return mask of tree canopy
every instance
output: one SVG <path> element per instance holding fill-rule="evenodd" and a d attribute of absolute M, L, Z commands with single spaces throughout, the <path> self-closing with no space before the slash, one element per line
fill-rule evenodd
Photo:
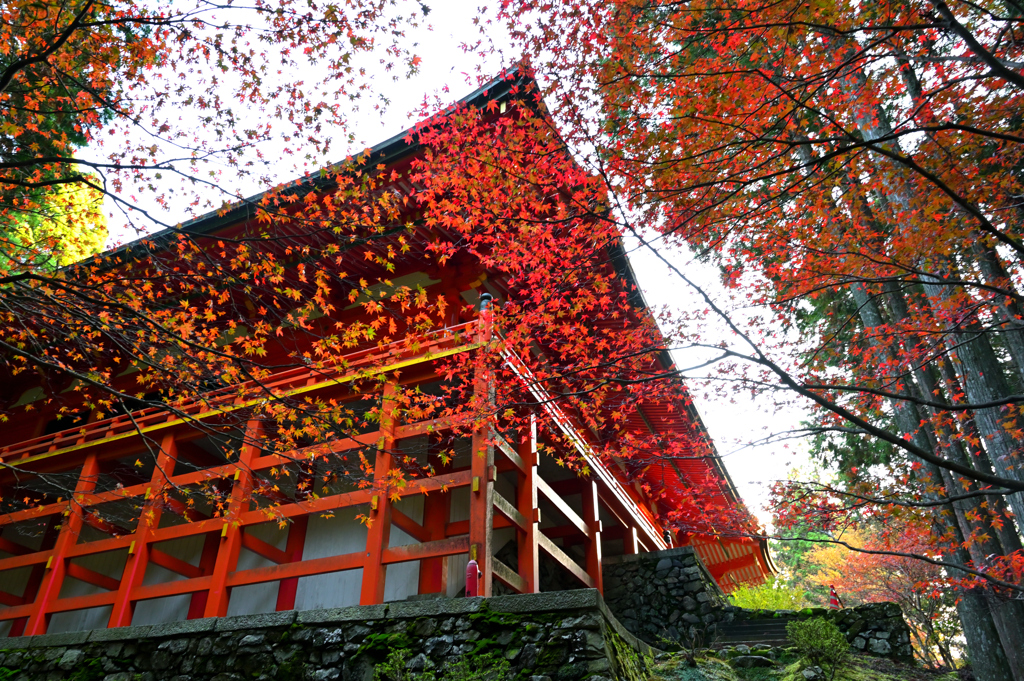
<path fill-rule="evenodd" d="M 505 0 L 502 16 L 538 72 L 549 78 L 566 141 L 611 188 L 620 228 L 671 266 L 680 283 L 691 283 L 671 251 L 691 252 L 718 265 L 732 298 L 702 291 L 706 308 L 667 322 L 673 347 L 702 349 L 714 368 L 706 377 L 785 399 L 799 398 L 816 408 L 816 419 L 803 433 L 843 466 L 841 485 L 796 484 L 780 497 L 796 522 L 813 518 L 827 529 L 859 515 L 917 515 L 932 543 L 917 555 L 935 562 L 964 587 L 958 604 L 974 659 L 987 679 L 1020 677 L 1022 473 L 1019 431 L 1022 367 L 1020 336 L 1021 195 L 1022 9 L 1019 3 L 881 2 L 551 2 Z M 701 331 L 705 318 L 715 316 L 733 333 L 727 341 Z M 971 594 L 977 577 L 1001 595 L 988 603 Z"/>
<path fill-rule="evenodd" d="M 959 592 L 958 608 L 974 658 L 992 680 L 1024 675 L 1021 412 L 1024 353 L 1020 285 L 1022 255 L 1022 14 L 1019 2 L 708 2 L 502 0 L 498 18 L 546 89 L 447 110 L 409 133 L 420 153 L 401 169 L 366 154 L 329 165 L 353 106 L 377 106 L 365 59 L 380 60 L 389 73 L 415 69 L 418 62 L 402 31 L 421 20 L 421 3 L 253 3 L 246 5 L 56 1 L 9 4 L 0 22 L 0 109 L 3 113 L 0 223 L 7 234 L 45 206 L 42 188 L 76 186 L 102 193 L 131 225 L 166 228 L 159 237 L 55 273 L 24 266 L 35 259 L 7 253 L 0 283 L 0 343 L 12 378 L 43 370 L 51 401 L 69 389 L 102 414 L 139 405 L 183 413 L 187 402 L 234 389 L 241 400 L 263 395 L 284 449 L 375 415 L 280 397 L 262 381 L 286 367 L 333 367 L 358 348 L 383 347 L 441 324 L 458 299 L 390 280 L 407 253 L 448 265 L 466 254 L 501 273 L 508 298 L 494 313 L 503 337 L 490 356 L 516 352 L 541 388 L 530 400 L 557 403 L 604 448 L 632 466 L 651 493 L 688 460 L 714 460 L 699 429 L 667 433 L 644 415 L 693 409 L 666 350 L 696 349 L 707 380 L 813 405 L 816 416 L 803 433 L 843 466 L 841 484 L 796 484 L 781 492 L 781 516 L 827 528 L 850 517 L 899 517 L 926 537 L 906 553 L 941 568 Z M 670 254 L 689 251 L 718 265 L 731 298 L 699 291 L 703 306 L 653 320 L 620 266 L 623 239 L 662 258 L 681 284 L 692 282 Z M 750 518 L 693 487 L 692 495 L 663 500 L 664 516 L 685 532 L 752 534 Z M 215 239 L 143 209 L 141 196 L 246 223 Z M 284 158 L 303 179 L 247 199 L 225 188 L 238 177 L 268 187 Z M 499 392 L 486 407 L 522 428 L 522 394 Z M 460 398 L 471 393 L 470 375 L 499 365 L 467 367 L 451 360 Z M 426 415 L 439 403 L 410 393 L 403 406 Z M 362 306 L 361 318 L 336 325 L 346 304 Z M 730 341 L 705 332 L 708 317 L 728 328 Z M 299 330 L 316 338 L 308 349 L 289 343 Z M 137 372 L 137 385 L 127 391 L 115 378 Z M 47 237 L 47 252 L 72 252 Z"/>

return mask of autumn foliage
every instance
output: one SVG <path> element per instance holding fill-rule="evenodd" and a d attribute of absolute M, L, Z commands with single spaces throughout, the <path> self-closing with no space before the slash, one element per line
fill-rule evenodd
<path fill-rule="evenodd" d="M 452 434 L 436 443 L 443 464 L 455 456 L 456 441 L 484 421 L 495 421 L 510 439 L 519 440 L 539 415 L 544 448 L 559 463 L 587 476 L 586 452 L 614 455 L 622 474 L 659 503 L 664 521 L 684 531 L 713 534 L 736 524 L 755 529 L 709 458 L 708 439 L 688 417 L 690 402 L 628 270 L 616 222 L 607 219 L 606 186 L 568 154 L 529 75 L 517 70 L 500 76 L 473 103 L 443 110 L 411 130 L 402 144 L 415 151 L 392 158 L 367 150 L 244 200 L 231 200 L 198 222 L 175 226 L 57 271 L 39 266 L 56 244 L 35 244 L 31 258 L 11 254 L 2 284 L 4 373 L 12 388 L 3 416 L 15 441 L 40 424 L 63 433 L 125 415 L 140 432 L 164 415 L 187 422 L 213 444 L 212 460 L 233 459 L 240 448 L 287 455 L 286 462 L 255 481 L 253 491 L 270 519 L 286 488 L 304 499 L 346 485 L 363 490 L 373 485 L 376 442 L 340 454 L 329 443 L 354 442 L 385 420 L 381 393 L 386 384 L 388 409 L 405 423 L 436 421 Z M 156 10 L 85 3 L 55 6 L 20 28 L 6 71 L 28 100 L 5 95 L 7 107 L 41 107 L 44 96 L 31 79 L 66 79 L 72 66 L 54 56 L 91 50 L 107 59 L 105 78 L 62 99 L 54 129 L 74 129 L 80 137 L 35 145 L 19 128 L 9 141 L 25 158 L 6 165 L 10 187 L 86 186 L 104 193 L 131 221 L 157 223 L 123 190 L 159 192 L 164 206 L 183 195 L 197 210 L 213 204 L 226 173 L 268 184 L 261 143 L 301 138 L 306 152 L 299 166 L 329 151 L 327 125 L 336 136 L 367 82 L 349 60 L 373 48 L 410 67 L 416 60 L 401 47 L 401 23 L 417 21 L 372 5 L 347 13 L 328 5 L 318 15 L 263 6 L 213 19 L 204 5 Z M 163 489 L 161 510 L 222 517 L 230 507 L 229 489 L 213 478 L 190 489 Z M 75 490 L 74 476 L 50 473 L 15 484 L 2 501 L 6 511 L 63 503 Z M 400 386 L 405 371 L 391 368 L 396 359 L 434 348 L 440 336 L 477 352 L 442 353 L 436 361 L 442 384 Z M 434 473 L 421 452 L 395 451 L 396 465 L 379 491 L 395 499 L 411 481 Z M 116 533 L 161 504 L 135 502 L 91 519 Z M 307 396 L 290 382 L 300 375 L 338 382 L 345 390 L 329 398 Z M 477 339 L 478 310 L 461 293 L 496 291 L 500 302 L 486 314 L 487 340 Z M 44 200 L 27 191 L 3 208 L 11 226 Z M 674 460 L 693 462 L 693 492 L 681 498 L 680 474 L 667 466 Z M 146 436 L 147 454 L 128 466 L 148 471 L 163 453 L 161 443 Z M 302 65 L 328 63 L 317 86 L 300 87 Z M 100 160 L 90 155 L 119 133 L 129 137 Z M 266 79 L 261 70 L 270 59 L 282 59 L 282 74 Z M 585 446 L 558 423 L 591 433 Z M 183 123 L 185 111 L 198 115 L 200 135 Z M 115 79 L 116 53 L 131 63 Z M 372 43 L 383 32 L 395 41 L 390 47 Z M 477 388 L 482 379 L 494 386 L 489 395 Z"/>
<path fill-rule="evenodd" d="M 933 560 L 964 586 L 958 606 L 979 672 L 987 679 L 1021 676 L 1021 504 L 1020 399 L 1024 362 L 1020 345 L 1021 185 L 1021 8 L 1019 3 L 849 2 L 542 2 L 506 0 L 503 17 L 538 70 L 549 79 L 567 143 L 608 180 L 621 229 L 666 262 L 682 284 L 690 281 L 674 253 L 694 253 L 717 264 L 732 296 L 700 291 L 706 309 L 682 313 L 670 322 L 670 345 L 693 348 L 716 367 L 706 375 L 782 401 L 796 400 L 817 410 L 814 421 L 801 434 L 843 474 L 840 485 L 793 484 L 785 494 L 795 514 L 833 528 L 866 513 L 880 520 L 909 508 L 929 514 L 928 550 L 906 552 Z M 728 333 L 727 339 L 703 332 L 708 316 L 717 317 Z M 988 603 L 975 588 L 999 593 Z"/>
<path fill-rule="evenodd" d="M 492 271 L 503 298 L 492 313 L 496 334 L 485 352 L 446 359 L 448 383 L 438 395 L 412 391 L 394 396 L 408 413 L 470 424 L 487 414 L 520 431 L 532 405 L 553 403 L 658 500 L 664 517 L 685 533 L 749 535 L 756 531 L 745 512 L 729 502 L 699 427 L 666 428 L 667 416 L 693 409 L 666 350 L 693 348 L 708 380 L 813 406 L 815 419 L 801 434 L 842 469 L 841 484 L 792 484 L 780 494 L 794 514 L 829 528 L 858 514 L 877 520 L 920 512 L 928 521 L 909 555 L 932 561 L 955 583 L 971 652 L 993 680 L 1024 674 L 1021 436 L 1024 335 L 1021 310 L 1022 14 L 1019 3 L 875 2 L 699 2 L 503 0 L 498 15 L 543 87 L 543 94 L 510 72 L 510 97 L 442 111 L 409 133 L 418 155 L 402 164 L 363 153 L 331 165 L 332 140 L 345 136 L 345 109 L 360 105 L 371 84 L 356 59 L 371 54 L 398 71 L 418 63 L 402 41 L 402 27 L 418 20 L 419 3 L 256 4 L 244 12 L 198 4 L 135 5 L 70 0 L 3 10 L 0 95 L 3 114 L 0 225 L 5 242 L 0 319 L 6 378 L 27 389 L 42 375 L 49 408 L 74 420 L 77 406 L 107 414 L 146 406 L 187 416 L 189 405 L 227 399 L 258 404 L 282 451 L 356 433 L 380 417 L 379 404 L 356 404 L 383 382 L 372 370 L 353 384 L 352 400 L 322 402 L 277 394 L 266 378 L 287 368 L 335 369 L 359 352 L 411 350 L 436 329 L 473 315 L 457 292 L 399 280 L 411 261 Z M 104 192 L 130 222 L 168 228 L 149 240 L 56 273 L 41 268 L 56 242 L 28 246 L 12 236 L 54 187 L 75 183 Z M 701 304 L 653 323 L 623 268 L 623 243 L 652 250 L 684 285 L 691 282 L 672 254 L 693 252 L 718 266 L 731 297 L 699 292 Z M 217 213 L 222 229 L 215 236 L 141 212 L 134 193 Z M 546 429 L 564 464 L 583 466 L 574 444 L 552 425 Z M 220 182 L 228 176 L 275 188 L 247 201 Z M 276 186 L 268 158 L 290 158 L 299 181 Z M 495 395 L 472 399 L 474 376 L 494 376 Z M 672 495 L 670 480 L 689 464 L 690 492 Z M 216 427 L 244 434 L 249 412 L 238 412 Z M 338 470 L 366 478 L 367 461 L 348 461 Z M 728 340 L 707 333 L 709 317 L 727 328 Z M 14 399 L 5 416 L 25 411 Z"/>

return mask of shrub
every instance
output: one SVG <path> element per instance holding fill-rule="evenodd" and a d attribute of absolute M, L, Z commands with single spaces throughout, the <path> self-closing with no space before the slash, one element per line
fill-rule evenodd
<path fill-rule="evenodd" d="M 808 620 L 791 622 L 787 626 L 788 636 L 804 658 L 812 665 L 820 667 L 831 681 L 845 662 L 850 652 L 850 648 L 845 636 L 832 621 L 821 618 L 813 618 Z"/>
<path fill-rule="evenodd" d="M 492 653 L 476 656 L 471 660 L 465 656 L 450 660 L 442 666 L 439 676 L 433 669 L 425 669 L 420 672 L 412 672 L 407 667 L 408 651 L 403 649 L 393 649 L 385 661 L 376 665 L 373 670 L 373 681 L 501 681 L 510 677 L 510 663 L 503 656 Z"/>
<path fill-rule="evenodd" d="M 799 610 L 807 605 L 805 594 L 803 590 L 796 587 L 784 585 L 773 578 L 762 584 L 755 586 L 741 585 L 729 594 L 728 598 L 733 605 L 748 609 L 785 610 Z"/>

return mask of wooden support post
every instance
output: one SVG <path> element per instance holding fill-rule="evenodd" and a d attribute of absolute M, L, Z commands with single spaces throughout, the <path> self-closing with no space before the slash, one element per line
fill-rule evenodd
<path fill-rule="evenodd" d="M 478 412 L 472 438 L 471 471 L 472 480 L 470 495 L 469 524 L 470 560 L 476 560 L 482 576 L 478 595 L 490 597 L 493 578 L 491 561 L 493 521 L 493 491 L 494 451 L 490 441 L 490 407 L 492 400 L 489 372 L 482 366 L 477 368 L 475 379 L 473 402 Z M 485 293 L 481 295 L 479 324 L 477 337 L 479 342 L 486 343 L 491 340 L 491 313 L 490 308 L 491 296 Z"/>
<path fill-rule="evenodd" d="M 450 517 L 450 505 L 451 495 L 443 492 L 435 492 L 424 496 L 423 525 L 428 534 L 428 541 L 440 540 L 445 538 L 445 527 Z M 420 562 L 418 594 L 446 593 L 447 587 L 448 557 L 440 557 L 425 559 Z"/>
<path fill-rule="evenodd" d="M 629 555 L 638 554 L 640 545 L 636 528 L 633 526 L 628 526 L 623 537 L 624 554 Z"/>
<path fill-rule="evenodd" d="M 34 603 L 33 611 L 26 624 L 24 635 L 36 635 L 46 633 L 50 615 L 48 611 L 50 607 L 58 598 L 66 573 L 68 550 L 76 544 L 81 530 L 84 524 L 84 511 L 74 500 L 93 491 L 97 482 L 99 470 L 97 459 L 97 453 L 94 451 L 86 456 L 76 487 L 73 500 L 69 500 L 68 514 L 60 531 L 50 558 L 47 563 L 47 572 L 44 576 Z"/>
<path fill-rule="evenodd" d="M 388 384 L 384 390 L 380 423 L 380 433 L 374 471 L 374 484 L 370 511 L 365 564 L 364 562 L 360 599 L 360 605 L 383 604 L 386 577 L 386 566 L 383 561 L 383 553 L 389 546 L 391 525 L 391 507 L 389 482 L 394 446 L 394 394 L 396 389 L 394 384 Z"/>
<path fill-rule="evenodd" d="M 482 575 L 479 594 L 487 598 L 491 595 L 492 576 L 491 571 L 491 561 L 493 517 L 493 481 L 490 474 L 493 468 L 493 448 L 487 444 L 487 429 L 485 425 L 475 431 L 473 437 L 473 448 L 471 472 L 473 481 L 471 485 L 469 519 L 470 559 L 476 560 Z"/>
<path fill-rule="evenodd" d="M 228 509 L 225 516 L 216 560 L 211 577 L 211 583 L 204 613 L 205 617 L 226 617 L 231 589 L 226 584 L 228 575 L 236 569 L 242 542 L 242 529 L 237 523 L 239 516 L 248 509 L 253 483 L 251 464 L 259 455 L 260 448 L 255 444 L 262 435 L 262 428 L 259 420 L 252 420 L 247 423 L 245 437 L 235 471 L 235 477 Z"/>
<path fill-rule="evenodd" d="M 518 453 L 523 462 L 525 471 L 518 473 L 517 494 L 517 510 L 528 522 L 526 530 L 518 532 L 518 571 L 526 586 L 526 593 L 540 593 L 539 575 L 538 530 L 539 517 L 538 495 L 536 481 L 538 474 L 537 433 L 536 415 L 531 415 L 530 432 L 519 445 Z"/>
<path fill-rule="evenodd" d="M 301 561 L 303 553 L 309 516 L 305 515 L 293 519 L 289 527 L 285 551 L 289 562 Z M 276 610 L 281 611 L 294 610 L 298 583 L 298 577 L 282 579 L 279 583 Z"/>
<path fill-rule="evenodd" d="M 582 499 L 584 520 L 588 527 L 590 535 L 586 545 L 586 566 L 587 572 L 594 581 L 594 586 L 603 595 L 601 535 L 601 522 L 599 518 L 599 512 L 597 482 L 592 480 L 582 480 Z"/>
<path fill-rule="evenodd" d="M 176 444 L 173 434 L 168 434 L 162 439 L 151 479 L 151 486 L 144 503 L 122 575 L 117 595 L 108 622 L 110 628 L 127 626 L 131 624 L 134 611 L 134 602 L 130 599 L 134 589 L 142 584 L 149 560 L 149 541 L 152 530 L 158 527 L 162 510 L 160 500 L 163 488 L 167 481 L 173 474 L 177 456 Z"/>

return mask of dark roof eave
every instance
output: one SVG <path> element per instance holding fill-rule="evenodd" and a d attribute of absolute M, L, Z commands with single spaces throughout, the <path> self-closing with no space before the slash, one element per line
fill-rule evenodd
<path fill-rule="evenodd" d="M 213 211 L 184 222 L 177 226 L 159 231 L 93 257 L 91 261 L 108 260 L 114 263 L 143 255 L 160 249 L 176 235 L 204 236 L 226 226 L 251 219 L 254 214 L 253 207 L 271 192 L 265 191 L 243 199 L 225 212 Z M 511 73 L 498 76 L 435 116 L 439 116 L 458 108 L 476 105 L 484 101 L 508 99 L 514 86 L 533 83 L 532 78 L 520 68 Z M 369 148 L 362 166 L 372 162 L 376 164 L 389 164 L 415 152 L 421 145 L 409 141 L 414 133 L 432 119 L 423 122 Z M 302 195 L 308 192 L 329 189 L 336 181 L 328 175 L 324 177 L 307 176 L 292 181 L 294 188 L 286 190 Z M 339 168 L 342 164 L 336 164 L 328 168 Z"/>
<path fill-rule="evenodd" d="M 612 245 L 610 251 L 612 263 L 618 274 L 624 278 L 629 286 L 629 303 L 635 307 L 641 307 L 645 310 L 650 310 L 622 243 L 618 242 Z M 711 451 L 710 459 L 727 484 L 728 490 L 736 503 L 744 504 L 730 475 L 712 439 L 705 426 L 699 413 L 691 401 L 686 402 L 685 407 L 699 433 L 707 443 Z M 658 359 L 664 370 L 668 372 L 678 371 L 668 349 L 662 349 L 657 354 Z"/>

